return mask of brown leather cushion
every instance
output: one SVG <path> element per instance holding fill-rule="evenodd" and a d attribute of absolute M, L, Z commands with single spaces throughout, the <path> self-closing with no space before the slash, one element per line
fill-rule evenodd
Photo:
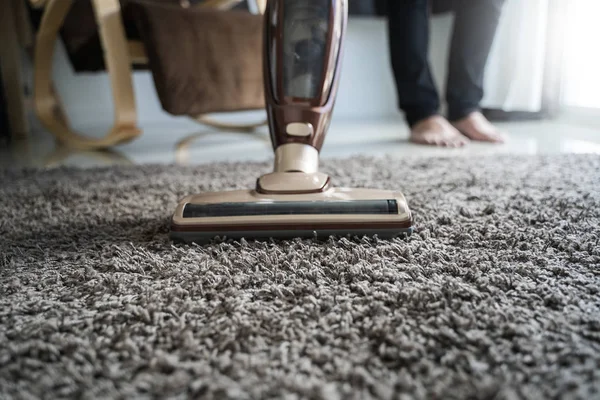
<path fill-rule="evenodd" d="M 132 11 L 147 54 L 157 93 L 164 110 L 174 115 L 196 116 L 207 113 L 262 109 L 264 105 L 262 66 L 262 16 L 243 11 L 212 11 L 159 4 L 145 0 L 131 0 Z"/>

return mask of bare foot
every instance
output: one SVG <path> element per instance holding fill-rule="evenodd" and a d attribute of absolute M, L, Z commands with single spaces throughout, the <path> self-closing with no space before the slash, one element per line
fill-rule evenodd
<path fill-rule="evenodd" d="M 504 143 L 507 138 L 506 134 L 498 129 L 480 112 L 474 112 L 460 120 L 453 122 L 453 125 L 464 135 L 472 140 L 496 143 Z"/>
<path fill-rule="evenodd" d="M 430 145 L 435 145 L 445 147 L 461 147 L 469 143 L 469 139 L 464 136 L 444 118 L 436 115 L 425 119 L 419 122 L 412 127 L 410 134 L 410 141 L 414 143 Z"/>

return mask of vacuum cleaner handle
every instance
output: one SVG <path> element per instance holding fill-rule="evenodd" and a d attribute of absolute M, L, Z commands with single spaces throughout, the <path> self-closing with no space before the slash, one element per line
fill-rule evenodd
<path fill-rule="evenodd" d="M 317 156 L 323 144 L 331 119 L 338 87 L 343 47 L 348 15 L 347 0 L 269 0 L 264 18 L 265 22 L 263 60 L 266 105 L 272 142 L 275 150 L 284 145 L 293 144 L 308 145 L 315 149 Z"/>

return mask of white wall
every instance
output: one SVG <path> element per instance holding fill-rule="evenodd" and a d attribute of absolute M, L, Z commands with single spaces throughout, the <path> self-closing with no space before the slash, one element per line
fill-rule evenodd
<path fill-rule="evenodd" d="M 397 111 L 397 102 L 390 64 L 385 20 L 370 18 L 350 18 L 342 77 L 334 118 L 357 119 L 377 118 L 402 115 Z M 59 45 L 54 71 L 58 89 L 74 127 L 108 125 L 112 122 L 112 106 L 109 83 L 105 74 L 74 74 L 65 56 L 61 45 Z M 190 123 L 187 118 L 180 117 L 176 118 L 163 111 L 158 100 L 150 72 L 135 72 L 134 82 L 138 105 L 139 120 L 142 125 L 170 122 Z M 445 86 L 446 62 L 448 55 L 448 42 L 453 20 L 451 15 L 435 16 L 432 23 L 430 58 L 435 79 L 443 96 Z M 486 84 L 495 92 L 487 94 L 484 105 L 493 106 L 503 106 L 504 95 L 500 90 L 506 87 L 505 82 L 499 82 L 499 76 L 502 80 L 511 79 L 500 74 L 501 67 L 506 60 L 503 54 L 507 51 L 507 39 L 503 36 L 495 43 Z M 535 109 L 538 105 L 532 104 L 529 98 L 535 98 L 539 89 L 523 89 L 524 96 L 518 97 L 519 91 L 512 87 L 511 96 L 511 105 L 513 109 Z M 501 30 L 508 39 L 514 21 L 504 20 Z M 511 0 L 506 3 L 518 12 L 520 0 Z M 530 76 L 525 66 L 519 64 L 518 72 L 525 77 Z M 522 84 L 527 85 L 528 79 L 524 78 Z M 547 0 L 528 0 L 535 2 L 543 2 Z"/>

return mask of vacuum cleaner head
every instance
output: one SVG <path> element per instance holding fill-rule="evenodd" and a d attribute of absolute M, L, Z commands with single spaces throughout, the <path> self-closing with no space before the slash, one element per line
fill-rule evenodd
<path fill-rule="evenodd" d="M 276 238 L 285 239 L 298 237 L 311 238 L 322 238 L 330 236 L 368 235 L 389 238 L 410 234 L 412 230 L 412 218 L 404 196 L 398 192 L 368 189 L 332 188 L 323 192 L 291 195 L 287 194 L 264 194 L 254 190 L 246 190 L 200 194 L 187 197 L 180 202 L 172 221 L 171 236 L 174 240 L 186 242 L 207 242 L 214 238 L 238 239 L 243 238 Z"/>

